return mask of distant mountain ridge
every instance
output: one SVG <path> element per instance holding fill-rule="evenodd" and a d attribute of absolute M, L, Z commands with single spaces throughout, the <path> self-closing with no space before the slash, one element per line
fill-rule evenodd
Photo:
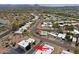
<path fill-rule="evenodd" d="M 56 8 L 54 7 L 63 8 L 79 8 L 79 6 L 45 6 L 38 4 L 0 4 L 0 7 L 47 7 Z"/>
<path fill-rule="evenodd" d="M 40 7 L 40 5 L 34 4 L 36 5 L 25 4 L 21 4 L 13 5 L 7 4 L 3 4 L 1 5 L 0 6 L 1 7 Z"/>

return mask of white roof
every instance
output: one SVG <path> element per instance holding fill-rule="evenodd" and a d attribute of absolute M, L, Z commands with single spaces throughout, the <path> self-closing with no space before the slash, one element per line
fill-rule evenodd
<path fill-rule="evenodd" d="M 27 23 L 25 25 L 20 28 L 19 29 L 19 30 L 14 33 L 21 33 L 25 30 L 27 30 L 27 29 L 30 25 L 31 24 L 33 23 L 31 22 Z"/>
<path fill-rule="evenodd" d="M 42 27 L 47 26 L 52 27 L 52 23 L 50 22 L 43 22 Z"/>
<path fill-rule="evenodd" d="M 48 34 L 52 35 L 56 37 L 57 35 L 53 33 L 48 32 Z"/>
<path fill-rule="evenodd" d="M 38 19 L 38 16 L 35 16 L 35 19 Z"/>
<path fill-rule="evenodd" d="M 42 24 L 41 26 L 44 27 L 46 25 Z"/>
<path fill-rule="evenodd" d="M 43 24 L 47 24 L 47 22 L 43 22 Z"/>
<path fill-rule="evenodd" d="M 78 30 L 74 30 L 75 35 L 76 34 L 79 34 L 79 31 Z"/>
<path fill-rule="evenodd" d="M 44 50 L 44 51 L 39 50 L 35 53 L 38 54 L 50 54 L 54 51 L 54 47 L 53 47 L 49 45 L 46 44 L 42 47 L 47 48 L 48 48 L 48 50 Z"/>
<path fill-rule="evenodd" d="M 52 24 L 52 22 L 43 22 L 43 24 Z"/>
<path fill-rule="evenodd" d="M 74 54 L 65 50 L 63 50 L 61 54 Z"/>
<path fill-rule="evenodd" d="M 62 27 L 65 25 L 63 24 L 64 25 L 58 25 Z"/>
<path fill-rule="evenodd" d="M 47 48 L 52 49 L 55 48 L 47 44 L 45 44 L 44 47 Z"/>
<path fill-rule="evenodd" d="M 50 27 L 52 27 L 52 25 L 47 25 Z"/>
<path fill-rule="evenodd" d="M 25 30 L 23 28 L 19 28 L 19 30 L 17 31 L 14 32 L 16 33 L 20 33 L 20 34 Z"/>
<path fill-rule="evenodd" d="M 52 27 L 52 25 L 51 24 L 47 25 L 49 24 L 43 24 L 40 26 L 44 27 L 45 26 Z"/>
<path fill-rule="evenodd" d="M 58 37 L 63 38 L 65 38 L 66 34 L 60 34 L 62 33 L 58 34 Z"/>
<path fill-rule="evenodd" d="M 28 23 L 27 25 L 26 23 L 25 27 L 29 27 Z"/>
<path fill-rule="evenodd" d="M 31 19 L 34 20 L 38 19 L 38 15 L 37 17 L 36 15 L 32 13 L 31 15 L 35 16 L 35 19 Z"/>
<path fill-rule="evenodd" d="M 36 41 L 34 39 L 30 38 L 26 41 L 31 42 L 29 43 Z"/>
<path fill-rule="evenodd" d="M 25 48 L 26 46 L 27 48 L 28 44 L 34 42 L 35 40 L 31 38 L 27 39 L 29 40 L 23 40 L 17 44 Z"/>
<path fill-rule="evenodd" d="M 28 47 L 29 42 L 27 40 L 23 40 L 17 44 L 19 44 L 19 45 L 25 48 L 27 45 Z"/>
<path fill-rule="evenodd" d="M 23 32 L 19 31 L 15 31 L 15 33 L 20 33 L 21 34 Z"/>
<path fill-rule="evenodd" d="M 22 26 L 22 29 L 27 30 L 26 26 Z"/>
<path fill-rule="evenodd" d="M 75 41 L 77 40 L 74 36 L 72 40 L 73 42 L 77 42 Z"/>

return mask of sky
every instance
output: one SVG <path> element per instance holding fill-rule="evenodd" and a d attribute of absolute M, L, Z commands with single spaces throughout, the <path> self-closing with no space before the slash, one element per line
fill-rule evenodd
<path fill-rule="evenodd" d="M 0 0 L 0 4 L 79 4 L 79 1 L 77 0 Z"/>
<path fill-rule="evenodd" d="M 79 6 L 79 4 L 41 4 L 41 6 Z"/>
<path fill-rule="evenodd" d="M 37 4 L 41 6 L 53 7 L 58 7 L 69 6 L 79 6 L 79 4 Z M 9 4 L 13 6 L 16 5 L 18 4 L 16 4 Z M 34 4 L 26 4 L 29 5 L 36 5 Z M 0 5 L 4 5 L 5 4 L 0 4 Z M 24 5 L 25 5 L 25 4 L 24 3 Z"/>
<path fill-rule="evenodd" d="M 79 2 L 75 0 L 0 0 L 0 4 L 40 4 L 42 6 L 54 6 L 52 7 L 57 6 L 79 6 Z"/>

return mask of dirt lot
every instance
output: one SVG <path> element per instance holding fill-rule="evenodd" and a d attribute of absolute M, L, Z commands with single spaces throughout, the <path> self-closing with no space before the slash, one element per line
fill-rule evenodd
<path fill-rule="evenodd" d="M 59 54 L 63 51 L 61 50 L 65 50 L 65 48 L 58 46 L 52 43 L 44 42 L 47 44 L 54 47 L 54 50 L 52 54 Z"/>

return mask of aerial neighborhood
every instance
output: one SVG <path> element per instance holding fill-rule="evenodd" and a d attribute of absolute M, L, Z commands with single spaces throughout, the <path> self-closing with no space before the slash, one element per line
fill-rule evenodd
<path fill-rule="evenodd" d="M 10 7 L 0 7 L 0 54 L 79 54 L 79 8 L 69 7 L 59 7 L 61 8 L 55 7 L 44 7 L 36 5 L 27 7 L 27 5 L 24 6 L 24 5 L 20 7 L 15 5 L 16 6 Z"/>

